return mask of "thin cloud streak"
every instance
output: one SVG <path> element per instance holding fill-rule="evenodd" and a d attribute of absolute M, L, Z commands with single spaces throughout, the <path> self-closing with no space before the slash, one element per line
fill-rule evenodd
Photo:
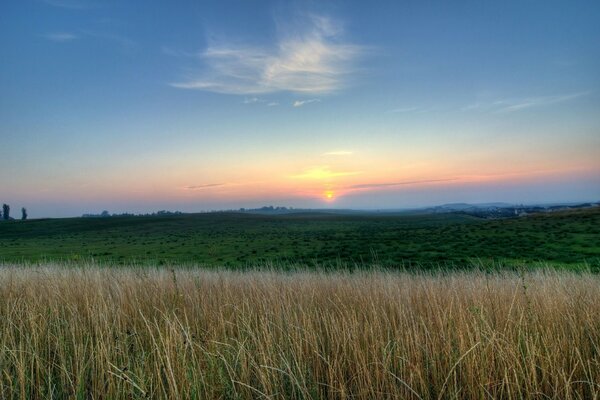
<path fill-rule="evenodd" d="M 245 98 L 243 102 L 243 104 L 250 104 L 263 103 L 266 101 L 257 97 L 252 97 L 250 98 Z"/>
<path fill-rule="evenodd" d="M 65 32 L 60 32 L 56 33 L 49 33 L 42 35 L 45 38 L 52 41 L 57 42 L 68 42 L 74 40 L 78 38 L 78 36 L 74 34 Z"/>
<path fill-rule="evenodd" d="M 543 106 L 559 103 L 565 102 L 576 99 L 589 94 L 589 92 L 578 92 L 580 93 L 575 93 L 563 95 L 551 96 L 537 97 L 521 100 L 523 101 L 516 102 L 498 110 L 496 110 L 500 113 L 505 112 L 510 112 L 519 111 L 527 108 Z"/>
<path fill-rule="evenodd" d="M 136 47 L 137 43 L 133 40 L 127 37 L 121 35 L 110 33 L 91 31 L 86 30 L 81 33 L 93 38 L 104 40 L 111 41 L 121 46 L 123 49 L 130 50 Z"/>
<path fill-rule="evenodd" d="M 175 48 L 168 46 L 164 45 L 162 46 L 161 47 L 161 52 L 166 55 L 174 57 L 178 57 L 193 58 L 198 57 L 198 53 L 189 52 L 185 51 Z"/>
<path fill-rule="evenodd" d="M 226 183 L 212 183 L 210 184 L 196 185 L 192 185 L 184 187 L 184 189 L 189 190 L 200 190 L 212 188 L 221 187 L 227 185 Z"/>
<path fill-rule="evenodd" d="M 55 42 L 67 42 L 80 39 L 90 38 L 114 42 L 125 49 L 132 49 L 138 46 L 136 42 L 124 36 L 110 33 L 101 32 L 85 30 L 81 30 L 76 33 L 66 32 L 58 32 L 43 34 L 42 37 Z"/>
<path fill-rule="evenodd" d="M 242 102 L 243 104 L 250 105 L 262 105 L 268 107 L 270 107 L 279 106 L 279 102 L 275 101 L 269 101 L 266 99 L 258 97 L 246 97 Z"/>
<path fill-rule="evenodd" d="M 417 111 L 420 109 L 417 107 L 406 107 L 404 108 L 398 108 L 390 110 L 388 111 L 391 113 L 407 113 Z"/>
<path fill-rule="evenodd" d="M 291 178 L 300 179 L 325 180 L 333 178 L 349 176 L 361 174 L 361 171 L 333 171 L 327 166 L 322 166 L 309 169 L 300 174 L 291 176 Z"/>
<path fill-rule="evenodd" d="M 307 104 L 308 104 L 320 102 L 322 100 L 314 98 L 316 99 L 298 100 L 293 102 L 293 107 L 301 107 Z"/>
<path fill-rule="evenodd" d="M 590 94 L 590 90 L 585 92 L 567 93 L 567 94 L 548 96 L 541 96 L 517 99 L 503 99 L 485 103 L 484 102 L 480 102 L 467 105 L 461 108 L 461 111 L 486 111 L 496 113 L 505 113 L 516 112 L 530 108 L 547 106 L 560 103 L 571 101 Z"/>
<path fill-rule="evenodd" d="M 452 181 L 456 181 L 458 178 L 448 178 L 444 179 L 439 179 L 419 180 L 396 182 L 381 183 L 363 184 L 358 184 L 347 187 L 347 189 L 351 190 L 372 189 L 380 189 L 405 185 L 410 185 L 432 183 L 447 182 Z"/>
<path fill-rule="evenodd" d="M 300 33 L 293 35 L 281 35 L 273 48 L 268 48 L 222 44 L 209 46 L 200 56 L 206 69 L 199 76 L 171 84 L 174 88 L 193 89 L 226 94 L 246 95 L 279 92 L 306 93 L 332 93 L 344 87 L 346 76 L 352 72 L 352 64 L 364 51 L 363 47 L 341 42 L 342 29 L 329 18 L 318 16 L 309 16 Z"/>
<path fill-rule="evenodd" d="M 338 150 L 336 151 L 332 151 L 323 153 L 322 156 L 349 156 L 354 154 L 354 152 L 353 151 L 343 150 Z"/>
<path fill-rule="evenodd" d="M 47 4 L 56 7 L 76 10 L 80 10 L 92 8 L 98 4 L 85 0 L 42 0 Z"/>

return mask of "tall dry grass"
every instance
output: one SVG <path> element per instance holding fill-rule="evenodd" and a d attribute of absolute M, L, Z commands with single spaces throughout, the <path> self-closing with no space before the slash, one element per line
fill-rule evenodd
<path fill-rule="evenodd" d="M 166 270 L 2 266 L 0 273 L 0 398 L 93 398 L 97 399 L 154 398 L 261 398 L 294 399 L 317 398 L 513 399 L 530 398 L 592 399 L 600 397 L 600 278 L 595 275 L 541 270 L 527 274 L 468 272 L 425 274 L 380 272 L 341 273 L 250 271 Z"/>

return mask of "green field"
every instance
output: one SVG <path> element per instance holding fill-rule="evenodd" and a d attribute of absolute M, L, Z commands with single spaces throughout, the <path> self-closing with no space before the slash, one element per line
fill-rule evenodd
<path fill-rule="evenodd" d="M 539 214 L 514 219 L 484 220 L 461 214 L 395 215 L 330 215 L 322 213 L 271 216 L 235 213 L 186 214 L 176 216 L 142 217 L 80 218 L 0 222 L 0 262 L 35 262 L 45 260 L 75 261 L 85 259 L 122 264 L 135 262 L 163 264 L 197 264 L 215 266 L 238 266 L 263 265 L 267 263 L 304 265 L 375 264 L 390 266 L 417 264 L 426 265 L 444 264 L 465 265 L 477 260 L 512 264 L 544 262 L 569 265 L 587 263 L 593 266 L 600 266 L 600 210 L 596 208 L 576 211 Z"/>

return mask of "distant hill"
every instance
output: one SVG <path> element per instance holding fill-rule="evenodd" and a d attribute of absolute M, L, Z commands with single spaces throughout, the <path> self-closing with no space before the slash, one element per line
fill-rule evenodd
<path fill-rule="evenodd" d="M 491 202 L 489 203 L 478 203 L 474 204 L 466 203 L 450 203 L 432 207 L 405 209 L 358 210 L 350 209 L 301 209 L 271 206 L 253 209 L 241 209 L 237 212 L 253 214 L 270 215 L 307 214 L 313 215 L 318 214 L 343 215 L 378 215 L 387 216 L 413 214 L 429 214 L 462 213 L 481 218 L 507 218 L 523 216 L 534 213 L 593 207 L 599 206 L 600 202 L 574 203 L 556 203 L 541 205 L 537 204 L 525 205 L 520 205 L 501 202 Z"/>
<path fill-rule="evenodd" d="M 431 214 L 462 213 L 481 218 L 506 218 L 522 216 L 533 213 L 593 207 L 599 206 L 600 202 L 574 203 L 560 203 L 520 205 L 501 202 L 492 202 L 488 203 L 449 203 L 436 206 L 419 208 L 381 209 L 372 210 L 323 208 L 318 209 L 277 206 L 265 206 L 258 208 L 247 208 L 207 211 L 197 214 L 209 214 L 230 213 L 264 215 L 294 215 L 298 216 L 305 215 L 370 216 L 398 216 L 416 214 Z M 170 211 L 163 210 L 152 213 L 140 214 L 125 213 L 121 214 L 112 214 L 106 211 L 96 214 L 85 214 L 81 217 L 88 218 L 141 217 L 146 216 L 173 216 L 191 214 L 178 211 Z"/>
<path fill-rule="evenodd" d="M 482 203 L 478 204 L 460 203 L 451 203 L 427 208 L 424 210 L 431 210 L 436 212 L 443 211 L 447 212 L 460 211 L 472 210 L 487 209 L 491 209 L 506 208 L 513 207 L 513 205 L 508 203 L 494 202 L 496 203 Z"/>

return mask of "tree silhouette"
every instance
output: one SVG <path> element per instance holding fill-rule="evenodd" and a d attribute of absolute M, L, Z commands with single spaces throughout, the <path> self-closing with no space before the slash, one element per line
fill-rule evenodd
<path fill-rule="evenodd" d="M 9 219 L 10 211 L 10 206 L 7 204 L 3 204 L 3 218 L 4 220 L 8 220 Z"/>
<path fill-rule="evenodd" d="M 25 220 L 26 220 L 28 216 L 27 211 L 27 210 L 24 206 L 21 210 L 22 214 L 22 218 L 20 219 Z"/>

